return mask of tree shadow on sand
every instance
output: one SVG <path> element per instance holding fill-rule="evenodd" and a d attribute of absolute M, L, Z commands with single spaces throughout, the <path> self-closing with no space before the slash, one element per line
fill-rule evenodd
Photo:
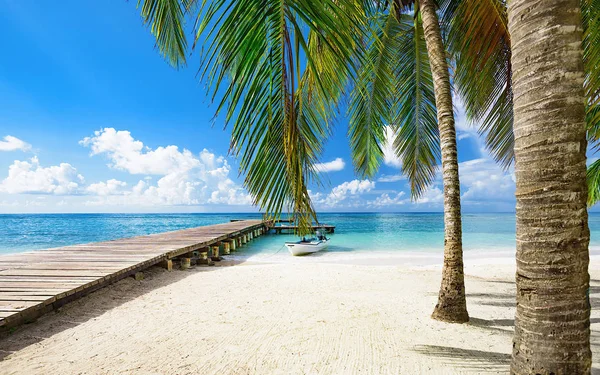
<path fill-rule="evenodd" d="M 488 373 L 508 372 L 511 358 L 511 354 L 484 351 L 471 349 L 466 349 L 433 345 L 420 345 L 413 348 L 415 352 L 438 359 L 445 365 L 455 368 L 475 373 Z"/>

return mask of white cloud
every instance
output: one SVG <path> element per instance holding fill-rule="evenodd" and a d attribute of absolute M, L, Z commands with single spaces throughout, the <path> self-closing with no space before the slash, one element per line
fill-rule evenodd
<path fill-rule="evenodd" d="M 345 182 L 333 188 L 330 194 L 329 194 L 323 199 L 318 203 L 322 203 L 327 206 L 332 207 L 336 206 L 350 196 L 354 196 L 355 197 L 361 194 L 371 191 L 375 186 L 375 182 L 368 180 L 354 180 Z"/>
<path fill-rule="evenodd" d="M 405 198 L 406 193 L 401 191 L 392 197 L 387 193 L 382 194 L 372 201 L 367 202 L 368 206 L 379 208 L 384 208 L 386 207 L 402 205 L 406 203 L 410 202 L 410 199 Z"/>
<path fill-rule="evenodd" d="M 3 138 L 4 140 L 0 142 L 0 151 L 13 151 L 18 150 L 27 151 L 31 150 L 31 145 L 13 136 L 8 135 Z"/>
<path fill-rule="evenodd" d="M 472 201 L 514 201 L 515 181 L 514 173 L 502 170 L 494 161 L 488 158 L 481 158 L 464 162 L 459 164 L 459 170 L 461 183 L 465 188 L 461 198 L 464 202 Z"/>
<path fill-rule="evenodd" d="M 252 200 L 245 190 L 229 178 L 231 167 L 225 158 L 214 154 L 205 149 L 197 155 L 185 149 L 181 150 L 176 146 L 159 147 L 154 150 L 144 146 L 142 142 L 134 139 L 128 131 L 118 131 L 112 128 L 96 131 L 93 137 L 87 137 L 79 143 L 92 148 L 92 155 L 105 154 L 110 160 L 109 167 L 127 171 L 131 174 L 149 174 L 161 176 L 154 185 L 150 183 L 151 179 L 146 176 L 129 190 L 125 191 L 123 183 L 113 180 L 90 185 L 88 190 L 102 197 L 87 203 L 93 205 L 101 204 L 154 206 L 159 205 L 200 205 L 205 204 L 250 205 Z"/>
<path fill-rule="evenodd" d="M 127 187 L 127 183 L 114 179 L 107 180 L 109 181 L 90 184 L 86 189 L 86 191 L 93 194 L 102 196 L 124 194 L 123 188 Z"/>
<path fill-rule="evenodd" d="M 388 166 L 401 169 L 402 165 L 400 158 L 396 156 L 393 144 L 395 137 L 395 133 L 392 126 L 386 126 L 385 133 L 385 143 L 381 146 L 384 154 L 384 164 Z"/>
<path fill-rule="evenodd" d="M 127 171 L 132 174 L 166 175 L 175 170 L 189 170 L 199 165 L 200 161 L 188 150 L 179 151 L 178 147 L 173 145 L 163 147 L 159 147 L 154 150 L 144 146 L 142 142 L 134 139 L 129 131 L 117 131 L 113 128 L 106 128 L 95 132 L 94 137 L 87 137 L 80 141 L 80 144 L 91 148 L 91 155 L 106 154 L 112 162 L 108 165 L 113 168 Z"/>
<path fill-rule="evenodd" d="M 336 158 L 335 160 L 328 162 L 323 163 L 319 163 L 315 165 L 315 170 L 318 172 L 329 172 L 340 171 L 344 169 L 345 165 L 345 163 L 342 158 Z"/>
<path fill-rule="evenodd" d="M 427 189 L 424 194 L 415 201 L 416 204 L 436 204 L 443 203 L 444 195 L 442 189 L 436 186 L 432 186 Z"/>
<path fill-rule="evenodd" d="M 58 166 L 44 167 L 40 166 L 39 161 L 37 157 L 33 157 L 28 161 L 15 161 L 9 168 L 8 176 L 4 179 L 0 185 L 0 191 L 12 194 L 19 193 L 27 193 L 50 194 L 64 195 L 76 193 L 79 188 L 79 184 L 83 182 L 83 177 L 77 173 L 77 170 L 68 163 L 62 163 Z"/>

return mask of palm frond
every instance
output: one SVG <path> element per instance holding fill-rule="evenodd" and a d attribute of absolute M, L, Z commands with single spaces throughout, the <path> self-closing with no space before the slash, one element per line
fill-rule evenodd
<path fill-rule="evenodd" d="M 512 130 L 513 125 L 510 38 L 507 26 L 507 17 L 505 0 L 444 0 L 442 5 L 443 13 L 443 22 L 447 27 L 448 48 L 455 62 L 454 83 L 465 105 L 466 114 L 471 121 L 480 123 L 479 132 L 485 136 L 486 146 L 495 158 L 503 167 L 508 168 L 514 160 L 514 138 Z"/>
<path fill-rule="evenodd" d="M 141 14 L 144 24 L 150 26 L 151 33 L 155 36 L 157 47 L 160 53 L 172 66 L 177 67 L 186 64 L 187 40 L 185 33 L 185 18 L 186 12 L 197 0 L 138 0 L 137 8 L 141 8 Z"/>
<path fill-rule="evenodd" d="M 588 127 L 588 133 L 590 140 L 598 145 L 600 138 L 600 0 L 582 0 L 582 18 L 584 31 L 583 46 L 584 53 L 583 57 L 585 70 L 585 78 L 584 85 L 587 102 L 587 113 L 586 120 Z"/>
<path fill-rule="evenodd" d="M 592 206 L 596 204 L 600 199 L 600 158 L 588 166 L 587 173 L 588 195 L 588 206 Z"/>
<path fill-rule="evenodd" d="M 373 20 L 372 25 L 373 29 L 367 44 L 368 48 L 362 51 L 364 55 L 359 55 L 361 69 L 351 94 L 349 110 L 349 137 L 353 160 L 356 172 L 363 177 L 372 177 L 378 170 L 383 154 L 381 146 L 385 141 L 385 126 L 393 121 L 393 114 L 391 108 L 394 97 L 395 76 L 394 72 L 400 47 L 398 34 L 401 30 L 395 15 L 391 13 L 380 15 Z"/>
<path fill-rule="evenodd" d="M 397 155 L 401 158 L 403 171 L 408 177 L 411 188 L 411 195 L 413 199 L 419 198 L 434 180 L 441 152 L 433 80 L 421 21 L 419 12 L 415 18 L 404 14 L 400 22 L 402 31 L 399 39 L 400 49 L 398 54 L 400 58 L 395 72 L 397 81 L 396 88 L 398 101 L 394 107 L 398 109 L 394 123 L 396 129 L 396 136 L 394 144 Z"/>
<path fill-rule="evenodd" d="M 349 62 L 356 44 L 356 37 L 348 29 L 360 29 L 360 10 L 352 0 L 325 0 L 318 2 L 307 0 L 216 0 L 203 3 L 198 15 L 196 41 L 202 37 L 206 42 L 200 74 L 213 92 L 213 98 L 222 95 L 217 107 L 217 113 L 224 110 L 226 123 L 233 123 L 231 152 L 240 158 L 241 170 L 246 173 L 245 185 L 259 207 L 269 216 L 277 216 L 286 208 L 296 213 L 301 234 L 310 231 L 310 222 L 318 220 L 306 187 L 312 182 L 319 182 L 313 167 L 329 134 L 332 99 L 327 96 L 340 90 L 336 86 L 350 70 L 350 64 L 338 64 L 339 71 L 333 77 L 331 69 L 325 69 L 313 54 L 320 49 L 340 60 Z"/>

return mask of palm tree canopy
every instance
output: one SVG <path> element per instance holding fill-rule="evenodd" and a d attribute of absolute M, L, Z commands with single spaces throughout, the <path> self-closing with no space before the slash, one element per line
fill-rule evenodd
<path fill-rule="evenodd" d="M 436 167 L 440 158 L 440 148 L 432 76 L 418 8 L 407 3 L 392 2 L 387 4 L 388 8 L 378 9 L 369 19 L 370 34 L 366 43 L 367 47 L 359 58 L 362 65 L 351 96 L 349 115 L 350 119 L 349 135 L 354 164 L 358 173 L 371 178 L 376 172 L 383 157 L 382 146 L 385 142 L 386 127 L 390 125 L 394 136 L 393 142 L 395 152 L 401 158 L 403 171 L 409 178 L 413 198 L 419 197 L 435 178 Z"/>
<path fill-rule="evenodd" d="M 512 164 L 514 157 L 514 143 L 513 130 L 510 36 L 507 31 L 506 0 L 444 0 L 442 7 L 448 30 L 448 43 L 456 64 L 454 79 L 457 89 L 464 101 L 467 114 L 470 119 L 481 124 L 479 131 L 485 135 L 487 147 L 498 162 L 507 168 Z M 581 0 L 581 7 L 584 32 L 583 44 L 585 76 L 584 87 L 587 100 L 586 117 L 589 139 L 596 149 L 600 138 L 600 0 Z M 588 168 L 589 206 L 597 203 L 600 198 L 600 166 L 595 163 Z"/>
<path fill-rule="evenodd" d="M 330 122 L 335 103 L 352 68 L 352 55 L 357 47 L 364 18 L 360 4 L 352 0 L 324 0 L 317 2 L 306 0 L 220 0 L 199 2 L 192 0 L 140 0 L 144 21 L 150 24 L 160 52 L 175 66 L 185 63 L 186 42 L 183 27 L 184 12 L 197 11 L 194 45 L 202 44 L 199 75 L 207 83 L 213 99 L 217 101 L 216 114 L 224 112 L 226 124 L 233 125 L 230 151 L 240 159 L 241 170 L 246 174 L 244 185 L 254 198 L 254 202 L 269 215 L 278 216 L 285 208 L 297 214 L 301 234 L 310 231 L 309 224 L 317 219 L 309 194 L 308 186 L 311 182 L 320 183 L 314 166 L 330 133 Z"/>

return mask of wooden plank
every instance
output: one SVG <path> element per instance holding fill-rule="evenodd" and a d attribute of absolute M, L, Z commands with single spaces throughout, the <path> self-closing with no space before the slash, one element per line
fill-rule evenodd
<path fill-rule="evenodd" d="M 0 271 L 0 281 L 6 276 L 31 276 L 46 277 L 44 276 L 53 277 L 103 277 L 110 273 L 105 271 L 99 270 L 74 270 L 65 268 L 56 270 L 38 269 L 19 268 L 17 269 L 12 269 L 8 270 Z"/>

